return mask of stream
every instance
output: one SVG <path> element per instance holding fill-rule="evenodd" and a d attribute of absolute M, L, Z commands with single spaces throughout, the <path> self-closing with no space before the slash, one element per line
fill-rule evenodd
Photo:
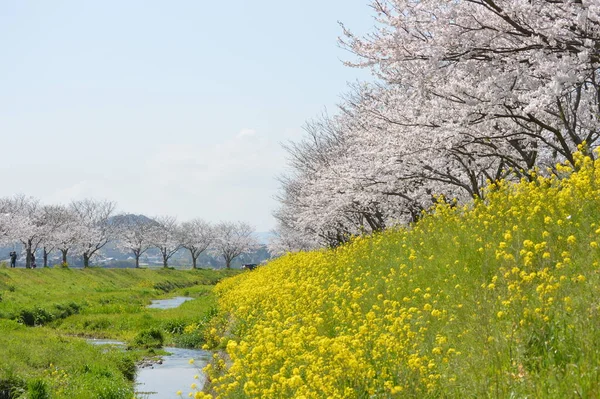
<path fill-rule="evenodd" d="M 154 399 L 172 399 L 176 398 L 176 391 L 182 390 L 184 398 L 191 391 L 190 386 L 195 383 L 200 391 L 204 385 L 206 378 L 201 369 L 207 364 L 210 359 L 211 353 L 206 351 L 194 349 L 187 349 L 171 347 L 166 347 L 162 349 L 172 354 L 169 356 L 164 356 L 162 364 L 154 364 L 153 366 L 139 369 L 136 378 L 136 394 L 143 398 Z M 194 359 L 194 364 L 189 363 L 190 359 Z M 198 379 L 193 378 L 198 375 Z"/>
<path fill-rule="evenodd" d="M 187 397 L 188 393 L 194 391 L 189 387 L 195 383 L 200 391 L 204 385 L 206 377 L 201 370 L 209 361 L 212 353 L 199 349 L 189 349 L 173 347 L 162 347 L 172 355 L 162 357 L 162 363 L 155 363 L 150 366 L 137 369 L 135 384 L 136 397 L 144 399 L 172 399 L 177 398 L 176 391 L 182 391 L 182 397 Z M 187 297 L 177 297 L 163 300 L 154 300 L 147 308 L 164 309 L 176 308 L 185 302 L 194 299 Z M 96 345 L 111 345 L 125 348 L 125 343 L 119 341 L 102 339 L 87 339 L 89 343 Z M 195 359 L 193 364 L 189 364 L 191 359 Z M 194 379 L 195 375 L 199 378 Z"/>
<path fill-rule="evenodd" d="M 152 300 L 151 304 L 147 306 L 147 308 L 162 309 L 166 309 L 177 308 L 182 304 L 187 301 L 193 300 L 195 298 L 187 297 L 183 297 L 179 296 L 181 297 L 176 297 L 168 299 L 156 300 Z"/>

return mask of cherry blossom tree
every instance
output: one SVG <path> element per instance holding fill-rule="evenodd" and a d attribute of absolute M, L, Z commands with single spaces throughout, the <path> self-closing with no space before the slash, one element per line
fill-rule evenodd
<path fill-rule="evenodd" d="M 197 260 L 200 255 L 208 249 L 215 239 L 215 230 L 210 224 L 200 219 L 195 219 L 181 223 L 181 230 L 182 246 L 189 251 L 192 259 L 193 268 L 197 269 Z"/>
<path fill-rule="evenodd" d="M 598 68 L 598 41 L 600 37 L 599 9 L 596 3 L 588 1 L 564 1 L 470 0 L 448 1 L 376 0 L 370 3 L 378 19 L 374 31 L 364 37 L 357 37 L 347 28 L 341 44 L 359 57 L 348 65 L 370 67 L 373 74 L 397 93 L 404 107 L 386 118 L 392 123 L 412 130 L 415 135 L 435 136 L 435 141 L 445 143 L 450 148 L 467 146 L 466 159 L 473 155 L 478 158 L 492 157 L 517 171 L 526 171 L 537 165 L 550 165 L 557 160 L 573 161 L 573 153 L 582 142 L 593 148 L 598 140 L 599 95 Z"/>
<path fill-rule="evenodd" d="M 132 252 L 135 258 L 135 267 L 139 269 L 139 259 L 147 250 L 153 246 L 152 240 L 153 229 L 158 226 L 155 221 L 142 215 L 120 215 L 112 219 L 116 223 L 117 237 L 117 247 L 124 251 Z"/>
<path fill-rule="evenodd" d="M 113 238 L 115 231 L 115 227 L 109 220 L 115 209 L 116 203 L 104 200 L 98 200 L 86 199 L 79 201 L 75 201 L 71 203 L 70 207 L 76 218 L 76 222 L 81 228 L 76 244 L 78 249 L 82 253 L 84 267 L 88 267 L 91 258 Z"/>
<path fill-rule="evenodd" d="M 65 207 L 64 212 L 62 215 L 63 221 L 53 233 L 50 238 L 56 249 L 58 249 L 61 253 L 63 266 L 64 265 L 68 264 L 68 258 L 69 251 L 75 251 L 81 238 L 86 234 L 87 228 L 78 217 L 72 207 Z"/>
<path fill-rule="evenodd" d="M 301 234 L 307 234 L 317 237 L 330 244 L 334 242 L 342 242 L 350 236 L 348 224 L 355 225 L 359 223 L 355 214 L 346 211 L 348 204 L 336 201 L 332 197 L 337 191 L 334 186 L 329 185 L 329 180 L 335 179 L 334 165 L 348 155 L 345 132 L 338 120 L 325 115 L 320 118 L 308 123 L 306 127 L 307 136 L 304 140 L 287 145 L 292 175 L 281 177 L 282 191 L 278 198 L 282 204 L 282 210 L 275 214 L 281 225 L 280 232 L 291 232 L 290 228 Z"/>
<path fill-rule="evenodd" d="M 21 219 L 15 217 L 14 213 L 12 212 L 13 204 L 12 199 L 8 197 L 3 197 L 5 198 L 0 198 L 0 243 L 3 245 L 7 245 L 14 244 L 15 240 L 11 236 L 11 228 L 15 223 Z"/>
<path fill-rule="evenodd" d="M 367 124 L 361 115 L 345 112 L 333 118 L 325 116 L 306 125 L 307 137 L 302 141 L 288 147 L 293 173 L 282 178 L 282 191 L 279 197 L 283 207 L 274 215 L 280 222 L 278 229 L 282 234 L 279 238 L 286 242 L 299 239 L 319 242 L 323 245 L 334 246 L 344 242 L 354 235 L 378 231 L 397 223 L 414 220 L 424 207 L 431 203 L 432 195 L 429 186 L 424 185 L 422 176 L 418 174 L 412 156 L 414 149 L 408 149 L 393 131 L 382 131 L 389 126 L 378 126 L 375 120 L 369 120 Z M 293 232 L 295 237 L 284 237 Z M 402 153 L 407 153 L 406 159 L 402 159 Z"/>
<path fill-rule="evenodd" d="M 258 243 L 254 235 L 254 229 L 248 224 L 244 222 L 222 222 L 216 225 L 215 230 L 214 251 L 222 256 L 225 261 L 227 270 L 231 267 L 231 262 L 242 253 L 254 250 L 258 247 Z"/>
<path fill-rule="evenodd" d="M 309 235 L 300 233 L 292 228 L 285 225 L 280 222 L 272 232 L 272 237 L 267 246 L 269 253 L 273 256 L 280 256 L 290 252 L 308 251 L 319 246 Z"/>
<path fill-rule="evenodd" d="M 160 251 L 163 261 L 163 265 L 166 269 L 168 266 L 168 261 L 182 246 L 182 240 L 180 228 L 175 217 L 167 216 L 160 216 L 155 218 L 154 217 L 155 225 L 151 228 L 150 238 L 151 244 Z"/>
<path fill-rule="evenodd" d="M 47 268 L 49 254 L 54 250 L 60 248 L 63 255 L 63 262 L 66 263 L 66 255 L 68 248 L 63 252 L 65 245 L 65 238 L 65 234 L 70 233 L 74 243 L 79 232 L 73 222 L 74 218 L 68 207 L 61 205 L 44 205 L 41 209 L 44 229 L 45 231 L 41 242 L 43 257 L 43 266 Z"/>
<path fill-rule="evenodd" d="M 13 197 L 2 199 L 3 204 L 2 207 L 7 216 L 5 220 L 7 230 L 7 234 L 10 240 L 20 242 L 25 253 L 26 261 L 26 268 L 31 268 L 33 263 L 33 258 L 35 253 L 45 236 L 45 228 L 42 208 L 38 200 L 32 197 L 28 197 L 23 195 L 17 195 Z"/>
<path fill-rule="evenodd" d="M 368 84 L 355 84 L 344 98 L 337 115 L 323 117 L 308 124 L 305 139 L 289 146 L 291 172 L 282 179 L 281 208 L 276 213 L 281 242 L 299 242 L 305 236 L 323 245 L 337 246 L 353 235 L 369 233 L 416 220 L 433 202 L 441 199 L 462 201 L 484 197 L 487 180 L 530 178 L 534 168 L 543 173 L 558 161 L 573 162 L 573 153 L 579 148 L 588 151 L 597 146 L 600 109 L 598 76 L 600 27 L 599 8 L 594 2 L 568 1 L 466 0 L 452 1 L 374 0 L 371 4 L 377 21 L 371 33 L 359 38 L 345 27 L 341 44 L 358 57 L 347 65 L 370 68 L 376 80 Z"/>

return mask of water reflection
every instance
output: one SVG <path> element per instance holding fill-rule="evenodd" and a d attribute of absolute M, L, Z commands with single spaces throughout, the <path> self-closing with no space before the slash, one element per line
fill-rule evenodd
<path fill-rule="evenodd" d="M 152 300 L 151 304 L 146 307 L 148 308 L 163 309 L 167 309 L 176 308 L 185 302 L 194 299 L 189 297 L 174 297 L 174 298 L 158 300 Z"/>

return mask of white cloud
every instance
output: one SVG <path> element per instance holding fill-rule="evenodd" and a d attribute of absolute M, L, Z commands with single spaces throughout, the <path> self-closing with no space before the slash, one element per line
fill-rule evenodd
<path fill-rule="evenodd" d="M 240 138 L 243 137 L 248 136 L 252 136 L 256 135 L 256 130 L 248 128 L 243 128 L 237 135 L 236 137 Z"/>

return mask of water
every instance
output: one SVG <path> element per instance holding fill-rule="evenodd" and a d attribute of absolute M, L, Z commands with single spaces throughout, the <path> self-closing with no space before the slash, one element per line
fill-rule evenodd
<path fill-rule="evenodd" d="M 149 399 L 172 399 L 176 398 L 176 392 L 180 390 L 183 392 L 183 397 L 187 397 L 188 393 L 193 391 L 190 387 L 194 382 L 200 391 L 204 385 L 206 378 L 201 369 L 207 364 L 210 359 L 210 353 L 203 350 L 187 349 L 167 347 L 162 349 L 172 354 L 169 356 L 163 356 L 163 364 L 155 364 L 151 367 L 139 369 L 136 378 L 136 391 L 139 396 Z M 189 359 L 194 359 L 194 364 L 189 363 Z M 196 374 L 199 379 L 193 379 Z"/>
<path fill-rule="evenodd" d="M 185 302 L 194 299 L 189 297 L 174 297 L 174 298 L 159 300 L 152 300 L 151 304 L 147 306 L 147 308 L 166 309 L 176 308 Z"/>
<path fill-rule="evenodd" d="M 109 345 L 117 347 L 124 347 L 127 345 L 123 342 L 115 340 L 103 339 L 99 339 L 89 338 L 91 339 L 86 339 L 87 342 L 94 345 Z"/>
<path fill-rule="evenodd" d="M 176 398 L 176 391 L 182 390 L 184 398 L 193 390 L 189 387 L 195 383 L 200 391 L 206 381 L 206 376 L 200 371 L 210 361 L 210 352 L 202 350 L 167 347 L 163 349 L 172 355 L 163 357 L 162 364 L 153 364 L 147 367 L 138 368 L 136 378 L 136 397 L 147 399 L 171 399 Z M 171 299 L 155 300 L 147 308 L 165 309 L 176 308 L 185 302 L 194 299 L 189 297 L 176 297 Z M 125 347 L 124 343 L 119 341 L 102 339 L 87 339 L 89 343 L 96 345 L 112 345 L 116 347 Z M 190 365 L 190 359 L 194 359 L 194 363 Z M 198 375 L 198 379 L 193 378 Z"/>

